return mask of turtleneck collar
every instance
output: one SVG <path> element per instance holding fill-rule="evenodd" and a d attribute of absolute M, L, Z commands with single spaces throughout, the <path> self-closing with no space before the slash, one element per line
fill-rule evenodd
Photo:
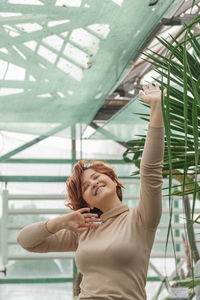
<path fill-rule="evenodd" d="M 129 207 L 125 204 L 122 204 L 122 205 L 112 208 L 100 215 L 102 216 L 99 218 L 101 218 L 103 222 L 108 219 L 112 217 L 115 217 L 120 214 L 126 211 L 129 211 Z"/>

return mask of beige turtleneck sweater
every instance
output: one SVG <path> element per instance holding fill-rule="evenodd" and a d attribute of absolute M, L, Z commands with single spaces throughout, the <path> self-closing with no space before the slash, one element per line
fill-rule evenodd
<path fill-rule="evenodd" d="M 159 222 L 161 214 L 162 165 L 164 145 L 164 128 L 160 127 L 153 127 L 149 126 L 140 168 L 141 180 L 140 197 L 138 205 L 130 212 L 127 205 L 123 204 L 107 211 L 101 215 L 102 223 L 98 228 L 91 228 L 87 231 L 80 234 L 67 230 L 63 229 L 54 234 L 48 232 L 44 222 L 35 223 L 27 226 L 22 229 L 18 236 L 18 243 L 28 251 L 41 252 L 76 251 L 75 258 L 76 263 L 79 270 L 83 275 L 81 286 L 80 300 L 115 300 L 119 299 L 128 300 L 141 300 L 146 299 L 145 288 L 148 264 L 157 226 Z"/>

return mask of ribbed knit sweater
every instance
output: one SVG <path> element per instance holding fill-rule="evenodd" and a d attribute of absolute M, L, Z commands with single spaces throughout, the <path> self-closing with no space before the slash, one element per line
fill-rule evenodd
<path fill-rule="evenodd" d="M 142 300 L 146 299 L 145 287 L 150 253 L 153 245 L 155 234 L 161 215 L 162 166 L 164 147 L 164 128 L 149 126 L 141 162 L 140 171 L 140 193 L 139 202 L 131 212 L 126 204 L 110 209 L 101 215 L 102 221 L 101 225 L 97 228 L 91 228 L 84 232 L 79 234 L 69 230 L 63 229 L 53 234 L 48 231 L 44 222 L 40 222 L 25 226 L 18 235 L 18 243 L 27 250 L 33 252 L 46 252 L 75 251 L 75 259 L 78 269 L 83 275 L 81 286 L 80 300 L 115 300 L 119 299 L 128 300 Z"/>

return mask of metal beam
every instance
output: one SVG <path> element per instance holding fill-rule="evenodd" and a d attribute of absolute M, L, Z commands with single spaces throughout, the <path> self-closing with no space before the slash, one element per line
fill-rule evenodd
<path fill-rule="evenodd" d="M 0 165 L 1 163 L 12 164 L 74 164 L 78 162 L 80 160 L 76 159 L 50 159 L 26 158 L 28 159 L 20 158 L 18 159 L 7 159 L 4 161 L 0 161 Z M 109 164 L 128 164 L 128 163 L 121 159 L 101 159 L 101 161 L 102 161 Z M 87 158 L 88 161 L 93 161 L 94 159 Z"/>
<path fill-rule="evenodd" d="M 200 3 L 200 0 L 187 0 L 189 1 L 184 2 L 182 6 L 179 8 L 175 14 L 175 17 L 179 16 L 183 13 L 189 9 L 193 8 L 192 7 L 192 5 L 193 1 L 194 1 L 194 5 L 198 5 L 196 4 Z"/>
<path fill-rule="evenodd" d="M 137 52 L 137 53 L 132 59 L 132 64 L 134 65 L 138 59 L 141 55 L 142 51 L 150 45 L 152 41 L 159 32 L 163 26 L 162 22 L 159 22 L 155 28 L 152 31 L 144 42 L 140 48 Z M 129 73 L 124 79 L 120 85 L 116 89 L 123 88 L 124 84 L 129 81 L 132 77 L 132 72 L 129 72 Z M 128 96 L 127 94 L 125 91 L 125 95 Z"/>
<path fill-rule="evenodd" d="M 10 278 L 0 279 L 0 284 L 22 284 L 27 283 L 25 284 L 40 283 L 60 283 L 73 282 L 73 278 L 67 277 L 69 278 L 65 277 L 61 278 L 57 277 L 58 278 Z"/>
<path fill-rule="evenodd" d="M 43 140 L 68 127 L 69 125 L 69 123 L 65 123 L 61 125 L 36 138 L 26 143 L 19 147 L 18 147 L 11 151 L 5 154 L 0 157 L 0 162 L 3 162 L 12 156 L 34 145 Z"/>
<path fill-rule="evenodd" d="M 165 25 L 184 25 L 182 24 L 187 23 L 190 21 L 196 16 L 197 16 L 199 12 L 196 14 L 190 15 L 184 14 L 186 15 L 182 18 L 181 19 L 180 15 L 185 12 L 192 7 L 192 5 L 193 1 L 196 6 L 200 1 L 200 0 L 189 0 L 188 1 L 184 3 L 174 12 L 174 16 L 170 19 L 167 19 L 163 18 L 157 26 L 151 33 L 148 38 L 139 50 L 137 55 L 133 58 L 132 62 L 134 65 L 134 63 L 138 58 L 140 54 L 140 52 L 144 50 L 152 41 L 154 39 L 154 35 L 157 35 Z M 144 65 L 142 65 L 141 69 L 136 70 L 137 74 L 133 74 L 134 71 L 129 73 L 123 81 L 117 88 L 115 91 L 120 88 L 124 89 L 125 95 L 129 97 L 129 95 L 128 91 L 134 89 L 133 83 L 136 79 L 140 80 L 146 73 L 142 74 L 144 69 Z M 149 70 L 153 68 L 151 67 L 146 71 L 151 71 Z M 126 82 L 130 82 L 127 87 Z"/>
<path fill-rule="evenodd" d="M 68 277 L 63 277 L 61 278 L 58 277 L 54 278 L 10 278 L 0 279 L 0 284 L 26 284 L 43 283 L 60 283 L 73 282 L 73 278 Z M 150 276 L 152 277 L 147 277 L 147 281 L 153 282 L 158 281 L 160 281 L 160 278 L 155 276 Z"/>
<path fill-rule="evenodd" d="M 128 103 L 133 98 L 131 97 L 127 98 L 127 97 L 124 99 L 109 99 L 107 98 L 104 103 L 96 114 L 93 119 L 93 121 L 103 120 L 105 121 L 109 119 L 117 112 Z"/>
<path fill-rule="evenodd" d="M 108 131 L 103 128 L 101 130 L 102 135 L 104 132 L 104 134 L 107 138 L 109 136 L 111 140 L 112 140 L 118 144 L 119 144 L 124 147 L 127 148 L 127 146 L 125 142 L 117 141 L 115 136 L 113 135 L 112 137 L 112 133 Z M 100 128 L 97 124 L 92 121 L 90 124 L 91 127 L 95 129 L 99 129 Z"/>
<path fill-rule="evenodd" d="M 17 176 L 1 175 L 0 178 L 0 182 L 56 182 L 62 182 L 62 183 L 66 181 L 69 177 L 70 176 Z M 127 176 L 123 176 L 125 177 L 117 177 L 120 179 L 129 179 L 133 180 L 133 177 Z"/>
<path fill-rule="evenodd" d="M 184 17 L 176 17 L 169 19 L 167 19 L 163 18 L 162 21 L 163 25 L 177 26 L 180 25 L 188 24 L 198 16 L 200 14 L 185 14 Z"/>

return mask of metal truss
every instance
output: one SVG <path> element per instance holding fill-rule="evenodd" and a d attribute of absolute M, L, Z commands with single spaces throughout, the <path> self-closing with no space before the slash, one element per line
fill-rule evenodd
<path fill-rule="evenodd" d="M 93 123 L 98 122 L 100 119 L 102 122 L 102 115 L 111 109 L 112 105 L 116 112 L 129 102 L 133 97 L 137 95 L 139 90 L 138 88 L 141 87 L 141 82 L 146 74 L 152 71 L 153 67 L 147 62 L 142 60 L 142 56 L 141 52 L 145 50 L 147 47 L 151 47 L 152 50 L 160 54 L 165 55 L 165 49 L 157 42 L 155 42 L 155 35 L 159 36 L 164 37 L 169 41 L 171 41 L 171 38 L 168 33 L 173 29 L 173 35 L 177 33 L 184 24 L 187 24 L 200 14 L 200 0 L 195 0 L 193 9 L 194 13 L 191 13 L 191 9 L 193 0 L 184 1 L 184 2 L 174 14 L 171 18 L 163 18 L 158 25 L 154 29 L 139 50 L 137 55 L 132 59 L 132 69 L 123 81 L 109 97 L 105 101 L 104 105 L 100 109 L 94 118 Z M 117 108 L 115 103 L 112 101 L 119 101 L 119 104 Z M 199 32 L 199 28 L 196 28 L 196 31 Z"/>

